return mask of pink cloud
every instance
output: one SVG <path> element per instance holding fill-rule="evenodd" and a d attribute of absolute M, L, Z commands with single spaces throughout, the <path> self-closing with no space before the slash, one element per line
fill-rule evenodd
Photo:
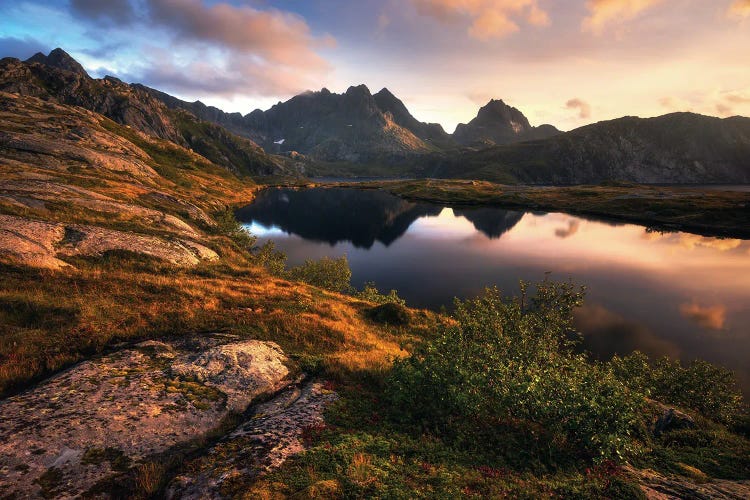
<path fill-rule="evenodd" d="M 695 302 L 680 305 L 680 313 L 686 318 L 694 322 L 704 328 L 714 330 L 723 330 L 726 320 L 726 307 L 722 305 L 710 306 L 703 306 Z"/>
<path fill-rule="evenodd" d="M 735 0 L 730 6 L 728 10 L 728 16 L 731 18 L 738 19 L 740 20 L 750 18 L 750 0 Z"/>
<path fill-rule="evenodd" d="M 597 34 L 601 34 L 607 26 L 612 24 L 630 20 L 634 18 L 643 12 L 663 2 L 665 0 L 589 0 L 586 7 L 589 11 L 589 16 L 584 19 L 582 25 L 583 30 Z"/>
<path fill-rule="evenodd" d="M 542 27 L 550 24 L 549 14 L 539 6 L 538 0 L 411 0 L 418 13 L 445 22 L 469 22 L 467 33 L 474 38 L 481 40 L 486 40 L 496 38 L 502 38 L 520 31 L 519 21 L 523 21 L 532 26 Z"/>
<path fill-rule="evenodd" d="M 591 108 L 590 104 L 578 98 L 570 99 L 566 104 L 566 108 L 569 109 L 578 110 L 579 118 L 583 119 L 591 118 Z"/>

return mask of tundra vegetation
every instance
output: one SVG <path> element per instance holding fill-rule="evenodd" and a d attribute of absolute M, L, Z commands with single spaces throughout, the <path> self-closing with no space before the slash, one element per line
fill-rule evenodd
<path fill-rule="evenodd" d="M 289 268 L 284 255 L 268 243 L 262 245 L 240 227 L 228 207 L 251 201 L 259 186 L 179 146 L 141 134 L 96 115 L 37 99 L 0 95 L 1 115 L 14 139 L 3 147 L 1 215 L 11 221 L 43 221 L 60 225 L 61 240 L 43 247 L 64 264 L 52 269 L 29 265 L 13 247 L 0 254 L 0 397 L 27 389 L 40 380 L 77 363 L 140 341 L 229 333 L 244 339 L 273 340 L 307 372 L 321 378 L 341 398 L 327 410 L 326 424 L 305 429 L 306 451 L 265 476 L 237 479 L 225 493 L 259 497 L 445 497 L 469 496 L 638 498 L 644 471 L 692 484 L 750 479 L 750 426 L 746 408 L 730 372 L 700 361 L 685 365 L 673 360 L 651 360 L 638 353 L 599 363 L 580 351 L 579 338 L 571 325 L 572 312 L 583 300 L 582 291 L 571 284 L 544 281 L 507 296 L 494 288 L 477 298 L 457 302 L 451 314 L 409 309 L 394 290 L 383 294 L 373 283 L 354 291 L 347 259 L 327 259 Z M 95 226 L 167 241 L 198 241 L 217 255 L 185 266 L 155 257 L 132 245 L 91 253 L 58 251 L 80 243 L 80 228 Z M 136 474 L 132 496 L 159 496 L 184 461 L 165 457 L 162 464 L 127 464 L 112 450 L 90 450 L 85 460 L 115 462 Z M 676 408 L 687 424 L 655 432 L 654 424 L 667 408 Z M 406 183 L 392 188 L 413 197 L 432 185 Z M 58 162 L 48 152 L 72 147 L 83 153 Z M 458 198 L 471 196 L 462 183 L 450 188 Z M 705 197 L 722 211 L 729 210 L 719 198 Z M 42 480 L 51 485 L 56 481 L 54 468 Z"/>

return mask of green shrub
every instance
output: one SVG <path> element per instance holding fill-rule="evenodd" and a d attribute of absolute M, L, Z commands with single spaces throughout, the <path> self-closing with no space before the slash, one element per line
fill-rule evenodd
<path fill-rule="evenodd" d="M 253 247 L 253 257 L 256 263 L 266 268 L 273 275 L 281 276 L 285 272 L 287 256 L 284 252 L 277 250 L 273 241 L 268 241 L 260 246 Z"/>
<path fill-rule="evenodd" d="M 218 233 L 226 236 L 233 240 L 240 248 L 247 251 L 251 251 L 254 247 L 258 238 L 242 227 L 235 217 L 234 212 L 229 208 L 226 209 L 214 215 L 214 219 L 217 223 L 216 230 Z"/>
<path fill-rule="evenodd" d="M 397 326 L 404 326 L 410 323 L 410 316 L 408 310 L 404 305 L 392 302 L 387 302 L 371 308 L 366 311 L 366 314 L 369 319 L 377 323 L 387 324 Z"/>
<path fill-rule="evenodd" d="M 406 304 L 405 300 L 398 296 L 397 290 L 392 290 L 386 295 L 380 293 L 374 282 L 368 282 L 364 284 L 363 289 L 355 294 L 355 297 L 361 300 L 371 302 L 378 304 L 384 304 L 391 303 L 398 304 L 402 306 Z"/>
<path fill-rule="evenodd" d="M 596 459 L 622 459 L 633 450 L 632 437 L 640 429 L 639 418 L 643 398 L 631 391 L 604 365 L 591 363 L 582 355 L 573 353 L 578 338 L 572 335 L 572 310 L 582 303 L 583 292 L 570 285 L 545 281 L 536 286 L 536 294 L 528 300 L 523 282 L 520 297 L 505 299 L 496 288 L 488 289 L 480 298 L 464 301 L 456 300 L 455 322 L 441 327 L 436 338 L 417 347 L 411 357 L 396 361 L 385 391 L 393 409 L 391 416 L 396 421 L 414 423 L 450 438 L 487 447 L 498 447 L 508 438 L 504 429 L 516 425 L 522 433 L 533 433 L 548 449 Z"/>
<path fill-rule="evenodd" d="M 698 359 L 685 367 L 678 361 L 664 357 L 652 364 L 646 355 L 638 351 L 626 357 L 615 356 L 609 363 L 617 377 L 633 389 L 644 393 L 661 402 L 697 411 L 706 417 L 721 423 L 730 424 L 738 417 L 743 403 L 734 373 L 726 369 Z"/>
<path fill-rule="evenodd" d="M 304 264 L 290 269 L 287 273 L 289 279 L 300 281 L 335 292 L 344 293 L 351 291 L 351 271 L 346 256 L 334 259 L 326 257 L 316 261 L 312 260 L 306 260 Z"/>

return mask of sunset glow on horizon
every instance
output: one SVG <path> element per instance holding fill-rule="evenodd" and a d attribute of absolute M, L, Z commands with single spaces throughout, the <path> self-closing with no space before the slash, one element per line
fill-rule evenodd
<path fill-rule="evenodd" d="M 565 131 L 592 122 L 628 115 L 655 116 L 675 111 L 691 111 L 714 116 L 750 115 L 750 72 L 746 61 L 750 48 L 750 3 L 746 0 L 585 0 L 452 0 L 366 1 L 341 4 L 325 0 L 262 1 L 158 0 L 68 1 L 24 0 L 0 3 L 0 54 L 22 58 L 60 46 L 77 58 L 94 77 L 111 74 L 129 82 L 140 82 L 188 100 L 198 99 L 228 111 L 247 113 L 256 108 L 265 109 L 302 91 L 326 87 L 337 93 L 364 82 L 373 93 L 386 86 L 401 99 L 418 120 L 440 123 L 451 133 L 458 122 L 468 122 L 490 98 L 502 99 L 524 112 L 533 124 L 551 123 Z"/>

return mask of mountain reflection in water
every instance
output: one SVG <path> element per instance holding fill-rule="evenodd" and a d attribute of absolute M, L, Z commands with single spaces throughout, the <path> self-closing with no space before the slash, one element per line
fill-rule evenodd
<path fill-rule="evenodd" d="M 443 210 L 442 206 L 431 204 L 410 202 L 380 191 L 371 191 L 341 188 L 337 189 L 313 188 L 309 189 L 272 189 L 263 191 L 252 204 L 238 210 L 236 214 L 238 220 L 257 223 L 267 227 L 275 227 L 308 240 L 326 242 L 332 245 L 343 242 L 350 242 L 357 248 L 370 249 L 376 241 L 388 246 L 406 233 L 411 224 L 421 217 L 438 216 Z M 468 219 L 477 230 L 492 238 L 497 238 L 515 226 L 523 216 L 523 212 L 507 211 L 495 209 L 479 208 L 458 210 L 454 213 Z"/>
<path fill-rule="evenodd" d="M 373 280 L 381 290 L 396 289 L 412 306 L 436 309 L 450 305 L 454 296 L 464 298 L 478 294 L 486 286 L 497 285 L 509 294 L 517 291 L 518 280 L 539 281 L 549 271 L 556 280 L 569 279 L 587 286 L 586 305 L 576 312 L 576 324 L 584 334 L 585 347 L 600 358 L 640 350 L 652 356 L 669 355 L 688 361 L 699 357 L 737 370 L 744 392 L 750 396 L 750 280 L 750 241 L 711 238 L 685 233 L 657 233 L 636 225 L 595 221 L 558 213 L 550 214 L 528 213 L 490 208 L 448 208 L 435 205 L 409 202 L 382 192 L 347 189 L 264 190 L 253 204 L 238 211 L 237 215 L 261 240 L 272 239 L 288 256 L 291 265 L 326 256 L 347 255 L 352 269 L 354 287 Z"/>

